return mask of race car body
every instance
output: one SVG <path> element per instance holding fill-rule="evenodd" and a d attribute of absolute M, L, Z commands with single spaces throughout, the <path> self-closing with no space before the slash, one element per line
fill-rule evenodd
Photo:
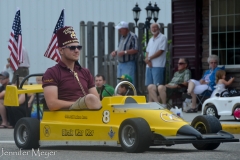
<path fill-rule="evenodd" d="M 19 120 L 14 129 L 14 138 L 16 145 L 20 148 L 26 149 L 37 148 L 43 146 L 68 145 L 97 146 L 120 146 L 127 152 L 135 153 L 146 151 L 150 146 L 163 145 L 170 146 L 176 144 L 192 143 L 195 148 L 202 150 L 211 150 L 215 149 L 223 142 L 238 142 L 239 140 L 229 133 L 223 131 L 219 120 L 213 116 L 205 116 L 201 115 L 194 118 L 191 125 L 167 109 L 163 108 L 159 103 L 147 103 L 145 96 L 138 96 L 115 96 L 102 98 L 102 107 L 98 110 L 65 110 L 51 111 L 45 106 L 42 119 L 41 121 L 35 118 L 26 117 Z M 6 95 L 17 94 L 25 92 L 34 92 L 34 87 L 26 87 L 21 89 L 9 87 L 6 88 Z M 35 92 L 40 93 L 39 86 L 35 86 L 39 88 Z M 11 97 L 17 98 L 16 95 Z"/>

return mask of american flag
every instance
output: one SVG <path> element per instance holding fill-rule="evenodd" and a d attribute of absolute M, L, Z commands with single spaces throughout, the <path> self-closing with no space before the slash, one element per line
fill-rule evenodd
<path fill-rule="evenodd" d="M 20 11 L 19 9 L 16 13 L 13 23 L 12 28 L 12 30 L 10 34 L 10 38 L 8 46 L 8 48 L 10 51 L 10 64 L 12 68 L 14 71 L 18 69 L 19 64 L 23 62 L 22 47 L 22 42 L 21 25 L 20 15 Z"/>
<path fill-rule="evenodd" d="M 59 62 L 61 58 L 57 48 L 58 47 L 57 36 L 56 34 L 57 30 L 64 27 L 64 9 L 63 9 L 58 20 L 54 30 L 53 33 L 51 40 L 45 53 L 44 56 L 49 58 L 57 62 Z"/>

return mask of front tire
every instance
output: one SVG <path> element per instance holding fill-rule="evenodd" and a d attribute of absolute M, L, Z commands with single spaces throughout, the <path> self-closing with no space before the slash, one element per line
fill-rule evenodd
<path fill-rule="evenodd" d="M 197 130 L 202 134 L 215 133 L 220 132 L 218 131 L 222 130 L 222 127 L 219 121 L 216 117 L 207 115 L 201 115 L 196 117 L 195 117 L 192 122 L 191 125 L 193 127 Z M 220 144 L 221 143 L 193 143 L 193 145 L 196 149 L 201 150 L 213 150 L 217 148 Z"/>
<path fill-rule="evenodd" d="M 215 106 L 214 105 L 210 105 L 206 107 L 205 112 L 206 115 L 215 116 L 218 120 L 221 116 L 218 115 L 218 112 Z"/>
<path fill-rule="evenodd" d="M 15 144 L 16 144 L 18 148 L 26 149 L 30 149 L 34 148 L 35 149 L 39 147 L 40 131 L 40 123 L 38 119 L 32 118 L 26 117 L 28 118 L 21 118 L 17 123 L 14 129 L 14 136 Z"/>
<path fill-rule="evenodd" d="M 240 106 L 239 105 L 235 107 L 233 111 L 233 115 L 235 120 L 238 121 L 240 121 L 240 119 L 237 115 L 237 114 L 234 113 L 239 110 L 240 110 Z"/>
<path fill-rule="evenodd" d="M 138 153 L 143 152 L 148 149 L 151 143 L 152 137 L 152 131 L 151 133 L 150 127 L 146 120 L 142 118 L 130 118 L 132 119 L 127 119 L 122 122 L 119 129 L 119 137 L 120 143 L 122 147 L 126 152 L 131 153 Z"/>

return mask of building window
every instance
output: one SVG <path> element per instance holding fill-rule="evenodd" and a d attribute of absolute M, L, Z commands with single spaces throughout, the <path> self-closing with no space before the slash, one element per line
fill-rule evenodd
<path fill-rule="evenodd" d="M 211 43 L 212 41 L 211 48 L 211 54 L 215 54 L 219 56 L 219 61 L 220 65 L 240 65 L 240 11 L 240 0 L 211 0 Z"/>

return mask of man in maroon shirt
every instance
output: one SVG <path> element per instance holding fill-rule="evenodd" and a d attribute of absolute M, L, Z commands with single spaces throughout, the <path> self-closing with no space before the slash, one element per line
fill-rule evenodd
<path fill-rule="evenodd" d="M 62 28 L 57 31 L 58 47 L 59 52 L 61 56 L 61 61 L 53 67 L 47 69 L 47 70 L 43 76 L 43 84 L 44 96 L 49 110 L 70 109 L 70 110 L 75 109 L 97 109 L 101 108 L 101 103 L 99 99 L 98 93 L 95 87 L 94 81 L 93 77 L 88 69 L 82 68 L 78 62 L 79 57 L 82 46 L 80 46 L 78 40 L 74 31 L 72 27 L 67 26 L 67 27 Z"/>

